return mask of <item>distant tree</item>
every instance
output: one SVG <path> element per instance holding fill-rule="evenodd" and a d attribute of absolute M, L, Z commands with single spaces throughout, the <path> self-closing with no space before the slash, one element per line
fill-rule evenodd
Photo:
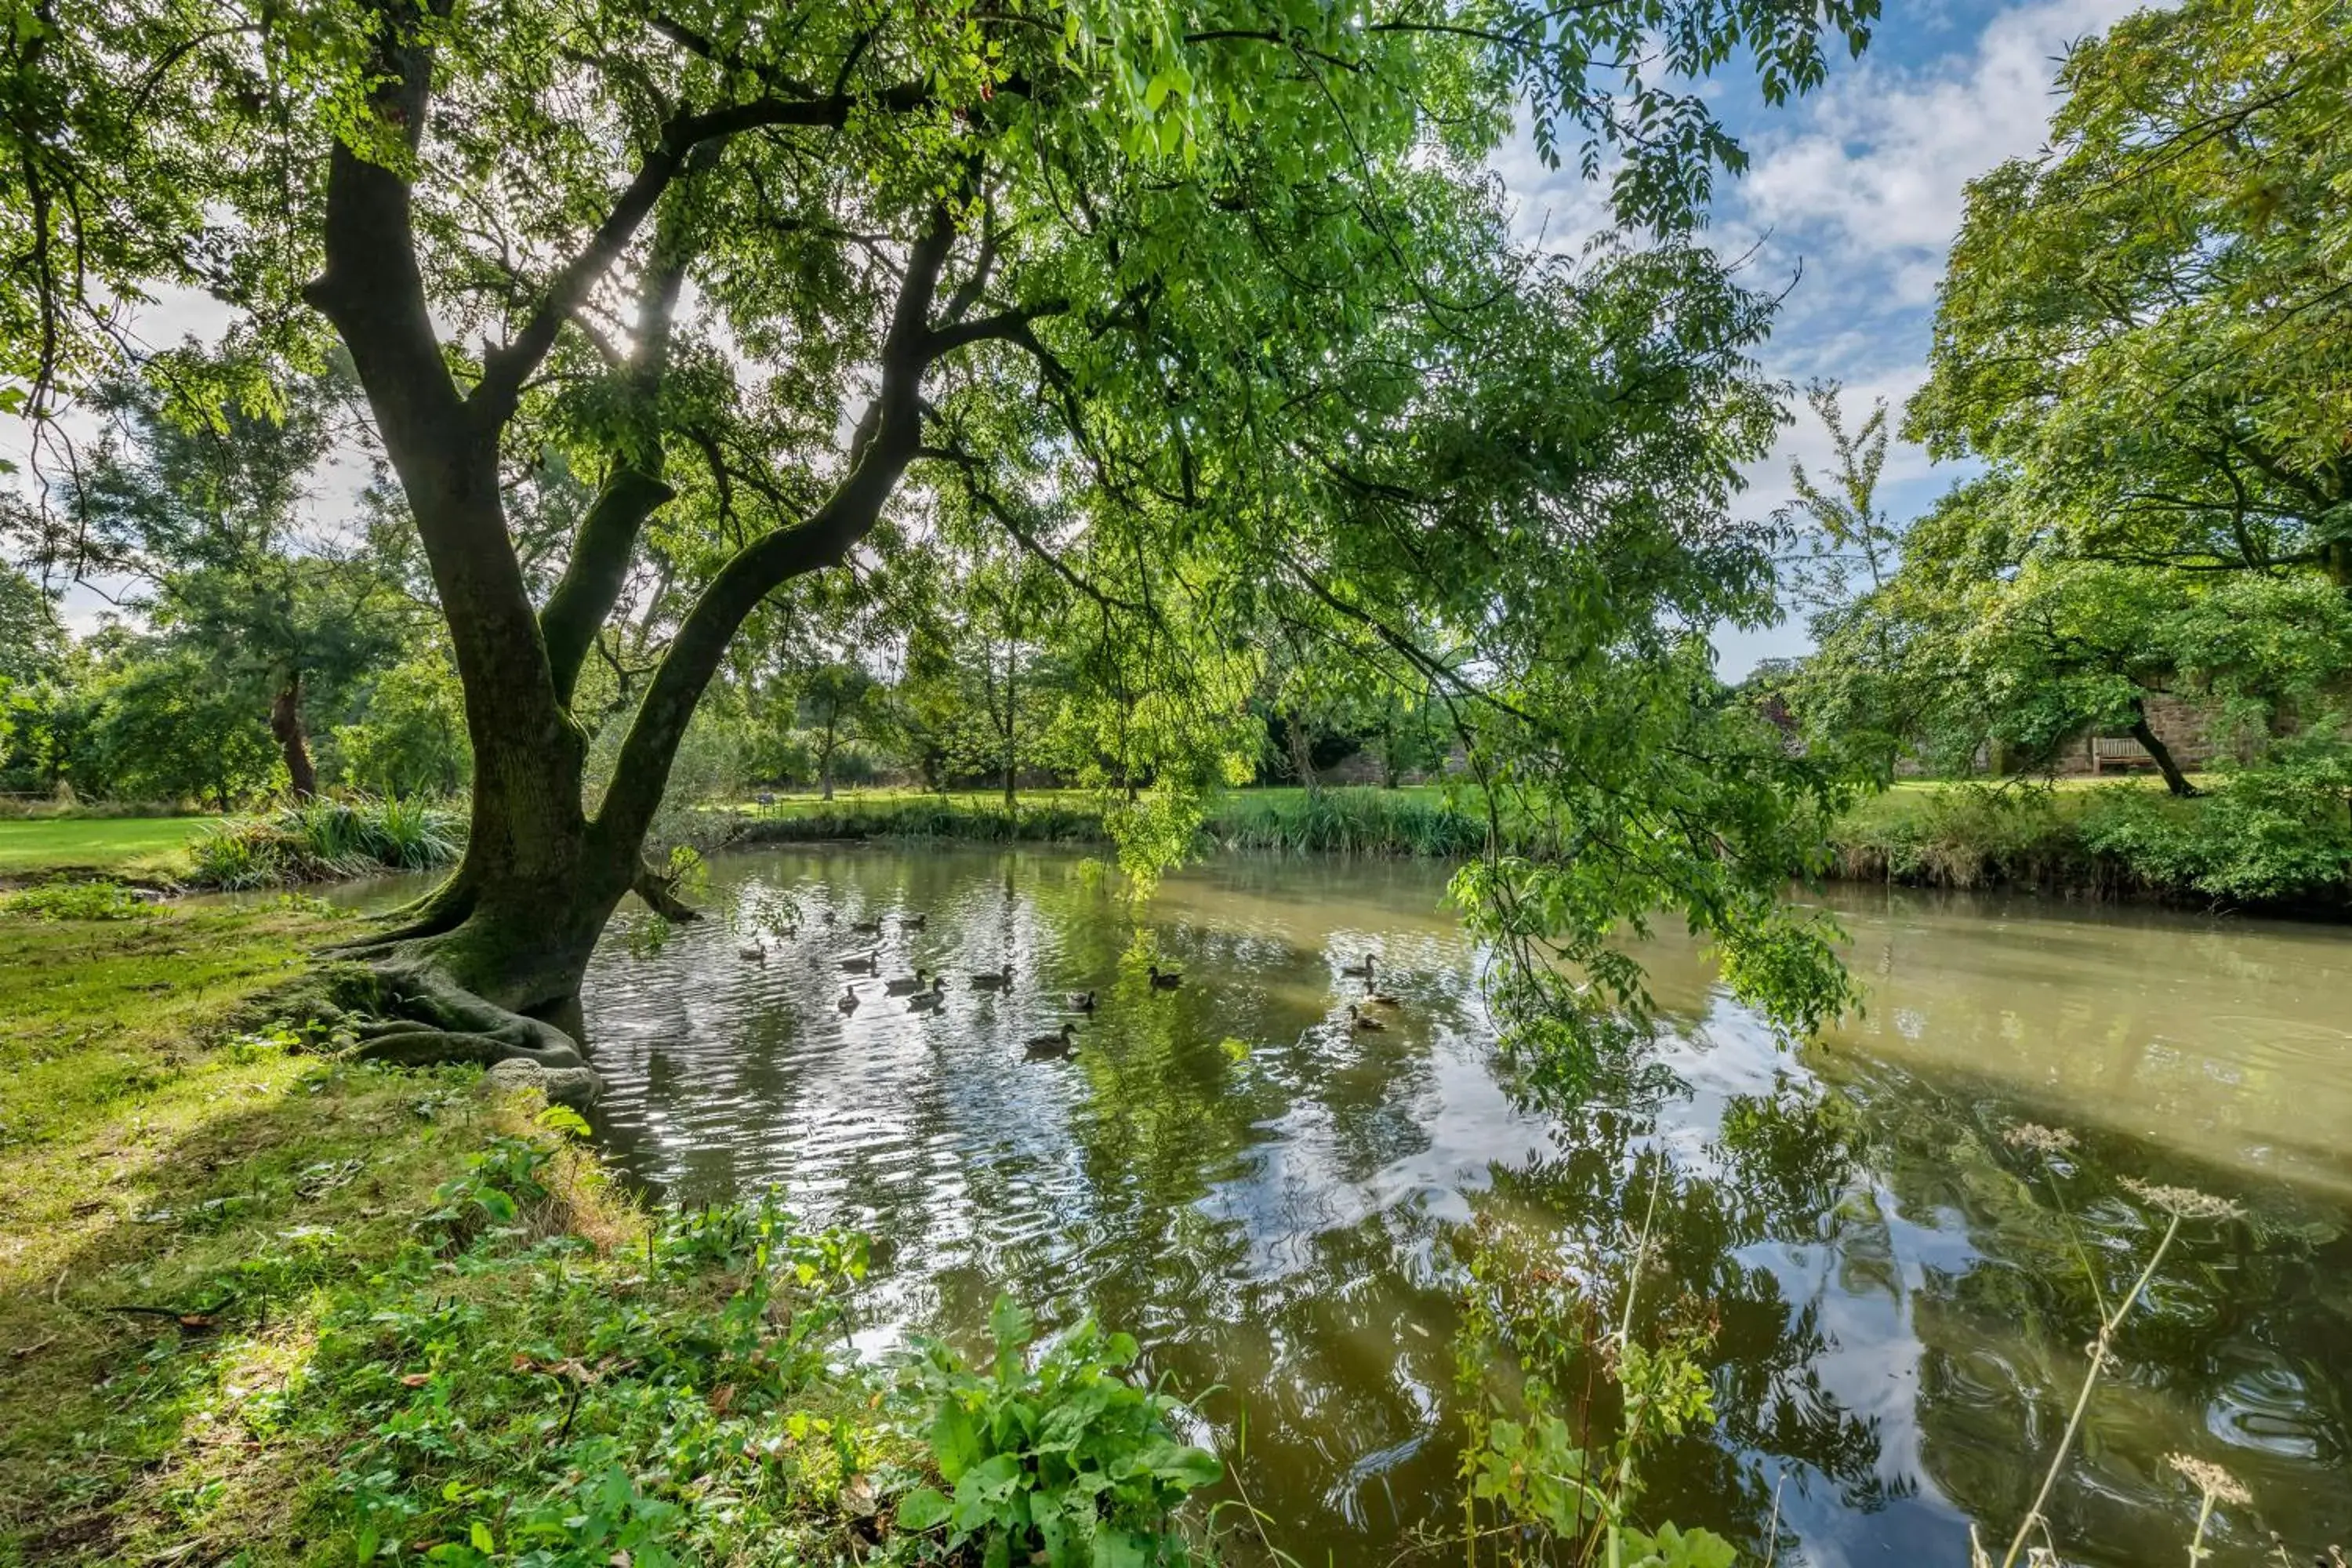
<path fill-rule="evenodd" d="M 212 679 L 202 654 L 177 647 L 152 658 L 131 659 L 91 684 L 99 703 L 88 741 L 89 768 L 101 793 L 119 798 L 164 800 L 192 799 L 226 811 L 268 784 L 280 758 L 266 727 L 239 690 Z"/>
<path fill-rule="evenodd" d="M 445 652 L 427 649 L 383 669 L 366 684 L 357 720 L 333 731 L 346 783 L 388 795 L 452 795 L 463 786 L 470 768 L 462 689 Z"/>
<path fill-rule="evenodd" d="M 861 737 L 877 686 L 871 674 L 856 664 L 833 660 L 807 672 L 799 684 L 797 699 L 801 724 L 809 731 L 823 799 L 834 799 L 835 758 L 843 742 Z"/>
<path fill-rule="evenodd" d="M 397 649 L 410 608 L 363 544 L 304 534 L 302 513 L 308 485 L 331 443 L 338 389 L 329 377 L 279 384 L 246 347 L 233 342 L 216 351 L 192 344 L 153 357 L 138 376 L 110 384 L 100 399 L 115 427 L 74 487 L 70 503 L 88 521 L 92 563 L 144 577 L 154 626 L 176 645 L 202 654 L 208 679 L 247 689 L 278 745 L 292 794 L 307 798 L 319 785 L 305 717 L 306 698 L 331 698 Z"/>

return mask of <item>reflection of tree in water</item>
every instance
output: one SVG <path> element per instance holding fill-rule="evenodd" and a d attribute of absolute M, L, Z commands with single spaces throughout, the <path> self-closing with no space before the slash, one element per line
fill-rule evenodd
<path fill-rule="evenodd" d="M 1559 1153 L 1518 1167 L 1495 1167 L 1491 1190 L 1471 1199 L 1477 1223 L 1549 1236 L 1568 1265 L 1560 1289 L 1588 1298 L 1594 1321 L 1616 1324 L 1646 1216 L 1649 1238 L 1635 1298 L 1634 1338 L 1654 1343 L 1676 1317 L 1703 1311 L 1717 1326 L 1705 1357 L 1715 1390 L 1717 1426 L 1663 1439 L 1644 1466 L 1646 1486 L 1635 1517 L 1710 1529 L 1760 1560 L 1774 1549 L 1765 1539 L 1775 1505 L 1775 1477 L 1795 1468 L 1827 1480 L 1850 1507 L 1875 1508 L 1902 1486 L 1884 1474 L 1876 1419 L 1846 1409 L 1812 1369 L 1826 1347 L 1817 1307 L 1791 1303 L 1771 1270 L 1742 1260 L 1741 1252 L 1785 1232 L 1792 1198 L 1843 1188 L 1853 1173 L 1853 1142 L 1832 1124 L 1816 1121 L 1805 1099 L 1792 1090 L 1735 1104 L 1740 1135 L 1703 1161 L 1675 1160 L 1658 1140 L 1661 1110 L 1674 1100 L 1654 1074 L 1639 1070 L 1639 1093 L 1622 1093 L 1628 1074 L 1603 1072 L 1582 1104 L 1557 1105 Z M 1551 1373 L 1555 1386 L 1575 1390 L 1591 1409 L 1570 1420 L 1598 1447 L 1612 1438 L 1619 1418 L 1615 1394 L 1593 1344 Z M 1817 1210 L 1801 1215 L 1806 1232 L 1817 1226 Z"/>
<path fill-rule="evenodd" d="M 1964 1237 L 1964 1266 L 1927 1269 L 1916 1300 L 1912 1324 L 1923 1346 L 1916 1410 L 1924 1472 L 1963 1512 L 2004 1535 L 2026 1511 L 2086 1370 L 2085 1342 L 2149 1257 L 2166 1219 L 2123 1187 L 2125 1177 L 2197 1188 L 2240 1202 L 2245 1221 L 2191 1223 L 2125 1326 L 2047 1511 L 2068 1560 L 2121 1567 L 2179 1556 L 2193 1526 L 2197 1498 L 2165 1462 L 2176 1451 L 2220 1462 L 2253 1493 L 2254 1509 L 2221 1516 L 2207 1542 L 2212 1563 L 2275 1563 L 2270 1531 L 2304 1555 L 2352 1537 L 2352 1321 L 2342 1283 L 2352 1270 L 2343 1214 L 2282 1184 L 2253 1192 L 2221 1173 L 2166 1162 L 2137 1141 L 2101 1135 L 2055 1158 L 2011 1146 L 2000 1134 L 2026 1112 L 1992 1100 L 1945 1093 L 1906 1074 L 1888 1072 L 1851 1090 L 1873 1132 L 1873 1159 L 1907 1221 Z"/>

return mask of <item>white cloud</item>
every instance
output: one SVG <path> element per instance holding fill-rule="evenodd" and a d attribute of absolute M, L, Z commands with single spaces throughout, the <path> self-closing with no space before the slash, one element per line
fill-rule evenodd
<path fill-rule="evenodd" d="M 1905 305 L 1928 303 L 1961 215 L 1965 183 L 2009 158 L 2031 154 L 2044 145 L 2057 63 L 2068 45 L 2139 7 L 2137 0 L 2044 0 L 2000 13 L 1969 49 L 1910 69 L 1865 60 L 1800 110 L 1790 129 L 1768 128 L 1754 139 L 1757 159 L 1739 189 L 1742 219 L 1749 226 L 1823 241 L 1841 275 L 1853 266 L 1869 269 L 1877 287 Z"/>

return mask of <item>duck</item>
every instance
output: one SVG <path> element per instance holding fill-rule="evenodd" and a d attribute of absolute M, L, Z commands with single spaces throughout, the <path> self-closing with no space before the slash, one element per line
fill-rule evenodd
<path fill-rule="evenodd" d="M 1376 954 L 1367 952 L 1357 964 L 1344 965 L 1339 970 L 1341 975 L 1352 978 L 1360 978 L 1369 983 L 1373 979 L 1377 961 Z"/>
<path fill-rule="evenodd" d="M 1361 1000 L 1367 1005 L 1393 1009 L 1401 1009 L 1402 1004 L 1396 996 L 1371 989 L 1369 981 Z"/>
<path fill-rule="evenodd" d="M 946 983 L 943 977 L 934 977 L 931 989 L 917 993 L 909 997 L 908 1009 L 910 1013 L 937 1011 L 944 1002 L 946 994 Z"/>
<path fill-rule="evenodd" d="M 1031 1058 L 1041 1059 L 1067 1056 L 1075 1046 L 1075 1023 L 1065 1022 L 1056 1032 L 1029 1038 L 1024 1044 L 1025 1054 Z"/>
<path fill-rule="evenodd" d="M 839 966 L 844 973 L 868 975 L 877 974 L 878 968 L 877 955 L 870 952 L 862 957 L 853 958 L 842 961 Z"/>
<path fill-rule="evenodd" d="M 919 931 L 926 929 L 928 918 L 926 913 L 919 912 L 902 915 L 900 919 L 901 931 Z"/>
<path fill-rule="evenodd" d="M 911 994 L 926 988 L 930 983 L 928 973 L 919 965 L 913 976 L 890 979 L 886 985 L 887 994 L 893 996 Z"/>
<path fill-rule="evenodd" d="M 978 973 L 970 976 L 970 984 L 972 989 L 980 991 L 1008 991 L 1013 984 L 1013 975 L 1009 962 L 997 971 Z"/>
<path fill-rule="evenodd" d="M 881 930 L 882 921 L 877 918 L 874 920 L 854 922 L 849 929 L 855 933 L 867 935 L 878 935 Z"/>
<path fill-rule="evenodd" d="M 837 1009 L 844 1015 L 854 1013 L 861 1003 L 853 985 L 845 987 L 843 994 L 836 1002 Z"/>
<path fill-rule="evenodd" d="M 766 955 L 764 945 L 761 941 L 755 941 L 749 945 L 739 947 L 737 951 L 739 958 L 751 963 L 764 963 Z"/>
<path fill-rule="evenodd" d="M 1353 1029 L 1361 1032 L 1377 1032 L 1384 1030 L 1388 1026 L 1381 1020 L 1362 1012 L 1352 1003 L 1348 1009 Z"/>
<path fill-rule="evenodd" d="M 826 910 L 821 912 L 820 922 L 823 927 L 829 929 L 834 927 L 836 922 L 836 916 L 834 910 Z"/>
<path fill-rule="evenodd" d="M 1075 1011 L 1090 1014 L 1097 1009 L 1097 993 L 1091 990 L 1066 994 L 1065 1000 L 1067 1006 Z"/>
<path fill-rule="evenodd" d="M 1181 985 L 1184 977 L 1180 972 L 1164 972 L 1154 962 L 1148 966 L 1148 977 L 1150 987 L 1157 990 L 1174 990 Z"/>

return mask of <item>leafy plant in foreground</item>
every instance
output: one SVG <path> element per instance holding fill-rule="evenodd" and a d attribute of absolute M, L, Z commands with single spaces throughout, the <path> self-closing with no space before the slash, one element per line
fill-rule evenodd
<path fill-rule="evenodd" d="M 1647 1342 L 1635 1331 L 1639 1284 L 1649 1259 L 1657 1193 L 1654 1184 L 1649 1210 L 1630 1258 L 1622 1260 L 1623 1291 L 1614 1324 L 1607 1323 L 1603 1303 L 1574 1282 L 1588 1272 L 1568 1267 L 1554 1237 L 1518 1234 L 1485 1220 L 1467 1234 L 1462 1323 L 1455 1343 L 1457 1382 L 1465 1395 L 1466 1436 L 1462 1458 L 1465 1562 L 1476 1568 L 1482 1540 L 1499 1542 L 1500 1562 L 1512 1564 L 1606 1563 L 1612 1568 L 1732 1568 L 1734 1547 L 1710 1531 L 1663 1523 L 1645 1530 L 1635 1520 L 1643 1458 L 1661 1443 L 1714 1422 L 1713 1389 L 1700 1359 L 1714 1341 L 1714 1323 L 1694 1302 L 1681 1301 L 1658 1317 Z M 1582 1373 L 1588 1368 L 1617 1398 L 1613 1428 Z M 1496 1373 L 1517 1375 L 1498 1387 Z"/>
<path fill-rule="evenodd" d="M 929 1406 L 928 1433 L 937 1467 L 953 1495 L 920 1485 L 898 1499 L 894 1518 L 901 1531 L 944 1531 L 947 1552 L 977 1543 L 986 1568 L 1029 1561 L 1052 1568 L 1181 1563 L 1193 1559 L 1171 1516 L 1189 1494 L 1219 1479 L 1223 1468 L 1215 1455 L 1180 1441 L 1171 1424 L 1181 1405 L 1122 1375 L 1139 1353 L 1131 1337 L 1104 1333 L 1089 1319 L 1049 1344 L 1030 1369 L 1026 1358 L 1034 1331 L 1029 1314 L 1009 1298 L 999 1298 L 989 1321 L 997 1352 L 992 1369 L 973 1372 L 940 1342 L 924 1342 L 911 1369 L 908 1390 Z"/>

